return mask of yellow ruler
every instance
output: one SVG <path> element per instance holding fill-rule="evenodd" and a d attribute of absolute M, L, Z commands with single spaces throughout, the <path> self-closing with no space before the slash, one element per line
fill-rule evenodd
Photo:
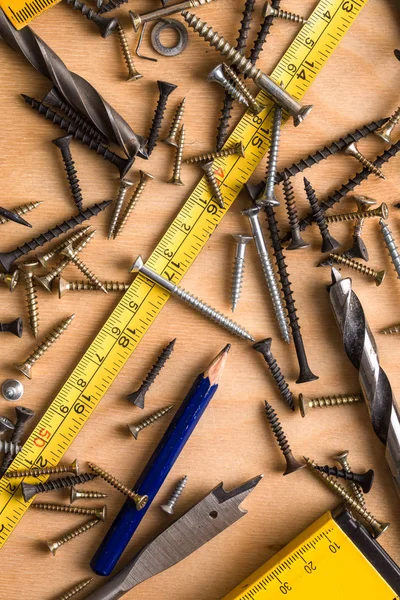
<path fill-rule="evenodd" d="M 169 298 L 169 294 L 139 274 L 91 344 L 12 464 L 11 470 L 24 469 L 34 466 L 54 465 L 58 463 Z M 217 205 L 204 178 L 199 182 L 148 260 L 147 265 L 175 283 L 180 281 L 212 234 L 269 147 L 273 102 L 261 91 L 257 99 L 267 107 L 257 116 L 246 113 L 228 140 L 228 145 L 243 141 L 246 157 L 231 156 L 216 160 L 216 175 L 220 182 L 226 208 L 222 209 Z M 283 81 L 285 89 L 300 100 L 367 0 L 321 0 L 306 24 L 301 30 L 273 72 L 271 77 L 276 81 Z M 29 506 L 22 498 L 20 480 L 3 478 L 0 482 L 0 547 L 3 545 Z"/>
<path fill-rule="evenodd" d="M 337 521 L 328 511 L 278 553 L 223 598 L 223 600 L 274 600 L 286 597 L 292 600 L 357 600 L 397 600 L 400 587 L 400 570 L 378 544 L 365 530 L 361 530 L 346 511 L 338 515 Z"/>
<path fill-rule="evenodd" d="M 0 6 L 10 21 L 18 31 L 30 23 L 33 19 L 41 14 L 48 9 L 60 2 L 60 0 L 0 0 Z"/>

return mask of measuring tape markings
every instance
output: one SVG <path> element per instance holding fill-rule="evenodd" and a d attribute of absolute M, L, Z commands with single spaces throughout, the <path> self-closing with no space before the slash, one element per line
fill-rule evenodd
<path fill-rule="evenodd" d="M 10 470 L 57 464 L 60 460 L 138 344 L 170 296 L 167 292 L 138 274 L 73 371 L 11 465 Z M 226 208 L 221 210 L 213 200 L 205 177 L 199 182 L 147 261 L 147 265 L 169 279 L 179 282 L 195 259 L 268 149 L 274 104 L 261 90 L 257 97 L 266 107 L 257 117 L 247 111 L 228 140 L 229 145 L 241 140 L 246 150 L 246 158 L 231 156 L 215 160 L 216 172 L 223 190 Z M 283 81 L 286 89 L 297 99 L 301 98 L 334 49 L 325 42 L 324 52 L 319 48 L 331 28 L 337 35 L 330 34 L 336 46 L 365 2 L 342 0 L 321 0 L 305 26 L 301 30 L 270 76 L 277 81 Z M 20 487 L 21 480 L 8 481 L 4 477 L 0 482 L 0 548 L 31 503 L 23 502 Z M 342 12 L 350 5 L 357 8 L 344 21 Z M 323 57 L 309 61 L 317 51 Z M 42 476 L 39 481 L 45 481 L 48 477 Z M 322 15 L 330 13 L 330 20 Z M 312 72 L 311 64 L 318 65 Z M 338 29 L 339 20 L 344 26 Z"/>
<path fill-rule="evenodd" d="M 10 21 L 18 31 L 28 24 L 35 18 L 56 4 L 60 2 L 60 0 L 30 0 L 29 2 L 25 2 L 22 0 L 13 0 L 12 4 L 8 4 L 8 0 L 0 0 L 0 6 L 4 11 Z"/>

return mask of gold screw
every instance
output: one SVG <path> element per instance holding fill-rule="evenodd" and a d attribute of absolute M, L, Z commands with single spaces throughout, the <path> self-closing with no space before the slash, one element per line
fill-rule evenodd
<path fill-rule="evenodd" d="M 71 244 L 64 248 L 60 254 L 64 256 L 69 258 L 70 262 L 72 262 L 87 278 L 93 284 L 107 294 L 108 292 L 97 277 L 77 255 L 77 250 L 75 250 Z"/>
<path fill-rule="evenodd" d="M 37 294 L 34 282 L 34 270 L 39 264 L 37 260 L 32 260 L 23 263 L 18 267 L 23 274 L 25 287 L 29 318 L 30 327 L 34 337 L 38 337 L 39 320 L 38 309 Z"/>
<path fill-rule="evenodd" d="M 133 182 L 125 179 L 120 180 L 120 185 L 117 198 L 116 198 L 114 210 L 112 218 L 110 224 L 108 234 L 108 239 L 112 239 L 114 236 L 115 229 L 122 210 L 123 204 L 129 188 L 133 185 Z"/>
<path fill-rule="evenodd" d="M 107 497 L 107 494 L 95 491 L 90 491 L 78 490 L 73 486 L 72 485 L 70 492 L 70 502 L 71 504 L 80 499 L 103 499 Z"/>
<path fill-rule="evenodd" d="M 395 325 L 381 330 L 380 333 L 388 335 L 391 334 L 396 334 L 400 333 L 400 323 L 399 325 Z"/>
<path fill-rule="evenodd" d="M 219 184 L 215 176 L 213 169 L 213 161 L 209 161 L 200 165 L 204 172 L 208 183 L 212 191 L 212 193 L 220 207 L 223 208 L 225 207 L 222 194 L 220 189 Z"/>
<path fill-rule="evenodd" d="M 60 243 L 51 250 L 46 253 L 37 253 L 36 256 L 40 263 L 43 267 L 47 268 L 47 263 L 58 253 L 63 249 L 70 243 L 74 244 L 82 239 L 90 230 L 91 226 L 86 226 L 73 233 L 66 238 Z"/>
<path fill-rule="evenodd" d="M 68 600 L 81 591 L 90 584 L 93 580 L 93 578 L 89 578 L 82 581 L 60 596 L 55 600 Z"/>
<path fill-rule="evenodd" d="M 144 76 L 138 72 L 134 64 L 132 56 L 130 52 L 129 46 L 125 32 L 122 26 L 118 22 L 117 28 L 117 32 L 119 39 L 124 58 L 128 68 L 128 75 L 127 82 L 137 80 Z"/>
<path fill-rule="evenodd" d="M 139 435 L 140 431 L 147 427 L 162 417 L 170 411 L 174 407 L 171 405 L 161 409 L 150 415 L 136 425 L 128 425 L 129 432 L 131 432 L 136 440 Z"/>
<path fill-rule="evenodd" d="M 66 505 L 54 503 L 33 503 L 30 507 L 40 510 L 45 511 L 62 512 L 75 514 L 87 516 L 94 516 L 98 519 L 105 521 L 107 514 L 107 507 L 108 506 L 104 505 L 100 508 L 92 507 L 94 508 Z"/>
<path fill-rule="evenodd" d="M 231 67 L 225 63 L 223 63 L 223 68 L 226 74 L 234 83 L 236 87 L 239 91 L 246 99 L 248 103 L 250 109 L 253 114 L 258 115 L 265 107 L 259 104 L 245 84 L 241 81 L 237 75 Z"/>
<path fill-rule="evenodd" d="M 11 273 L 0 273 L 0 281 L 1 281 L 9 288 L 10 292 L 13 292 L 18 282 L 19 277 L 19 273 L 18 269 L 16 269 Z"/>
<path fill-rule="evenodd" d="M 359 403 L 364 401 L 362 394 L 354 395 L 338 395 L 328 396 L 313 398 L 306 398 L 300 393 L 298 398 L 301 416 L 304 417 L 310 408 L 318 408 L 336 406 L 341 406 Z"/>
<path fill-rule="evenodd" d="M 99 291 L 99 288 L 93 284 L 85 280 L 68 282 L 63 277 L 59 277 L 58 282 L 58 288 L 59 298 L 69 291 Z M 128 283 L 110 281 L 103 281 L 102 284 L 108 292 L 123 292 L 130 288 L 130 284 Z"/>
<path fill-rule="evenodd" d="M 68 327 L 72 321 L 75 315 L 74 314 L 61 322 L 51 333 L 47 334 L 42 342 L 34 350 L 25 362 L 21 363 L 15 363 L 14 367 L 22 373 L 28 378 L 31 379 L 31 369 L 40 357 L 55 343 Z"/>
<path fill-rule="evenodd" d="M 140 510 L 146 506 L 148 499 L 148 495 L 140 495 L 136 493 L 128 488 L 112 475 L 105 471 L 100 467 L 94 464 L 95 463 L 88 462 L 89 468 L 100 476 L 104 480 L 130 499 L 135 503 L 137 509 Z"/>
<path fill-rule="evenodd" d="M 379 271 L 379 272 L 360 263 L 356 261 L 348 259 L 342 256 L 333 253 L 329 253 L 329 258 L 335 263 L 342 264 L 365 275 L 374 279 L 377 286 L 379 286 L 383 281 L 385 277 L 385 270 Z"/>
<path fill-rule="evenodd" d="M 183 153 L 184 144 L 185 136 L 185 128 L 183 124 L 180 130 L 179 140 L 179 144 L 176 150 L 173 170 L 173 174 L 168 183 L 174 184 L 176 185 L 183 186 L 184 184 L 181 179 L 181 169 Z"/>
<path fill-rule="evenodd" d="M 217 152 L 210 152 L 195 156 L 184 159 L 182 163 L 189 164 L 196 164 L 213 160 L 218 158 L 225 157 L 232 155 L 237 154 L 244 158 L 245 156 L 245 152 L 244 147 L 242 142 L 238 142 L 234 147 L 228 148 L 222 150 Z"/>
<path fill-rule="evenodd" d="M 336 214 L 325 216 L 326 223 L 329 223 L 347 221 L 356 220 L 374 217 L 378 217 L 382 218 L 386 220 L 389 215 L 389 211 L 388 207 L 386 203 L 382 203 L 379 207 L 370 210 L 364 211 L 363 210 L 355 212 L 349 213 Z"/>
<path fill-rule="evenodd" d="M 304 24 L 309 21 L 305 18 L 300 16 L 283 10 L 275 9 L 267 2 L 266 2 L 263 8 L 262 16 L 264 20 L 267 16 L 271 16 L 275 18 L 279 18 L 297 23 Z"/>
<path fill-rule="evenodd" d="M 145 188 L 147 181 L 155 178 L 154 176 L 146 172 L 141 170 L 140 173 L 140 178 L 139 182 L 134 191 L 128 203 L 119 223 L 116 226 L 114 230 L 114 240 L 121 233 L 127 222 L 139 199 Z"/>
<path fill-rule="evenodd" d="M 374 537 L 377 538 L 389 527 L 390 523 L 382 523 L 375 519 L 371 513 L 369 512 L 362 506 L 348 493 L 344 487 L 339 484 L 336 480 L 325 473 L 316 469 L 316 463 L 308 458 L 304 457 L 307 465 L 313 473 L 325 482 L 327 486 L 337 493 L 342 499 L 372 527 Z"/>
<path fill-rule="evenodd" d="M 55 556 L 57 549 L 61 546 L 72 540 L 82 534 L 86 532 L 90 529 L 102 521 L 96 518 L 89 521 L 83 525 L 62 536 L 59 540 L 52 542 L 46 542 L 49 549 L 54 556 Z"/>
<path fill-rule="evenodd" d="M 347 459 L 349 451 L 345 450 L 345 451 L 338 453 L 331 458 L 338 463 L 346 472 L 351 472 L 351 468 Z M 365 506 L 365 501 L 363 493 L 361 486 L 353 482 L 349 481 L 348 480 L 348 484 L 351 489 L 356 500 L 363 506 Z"/>
<path fill-rule="evenodd" d="M 30 202 L 16 207 L 12 209 L 12 212 L 18 215 L 19 216 L 21 216 L 33 210 L 37 207 L 42 204 L 42 201 L 38 201 L 34 202 Z M 10 221 L 6 218 L 0 215 L 0 225 L 8 222 Z"/>
<path fill-rule="evenodd" d="M 64 473 L 72 473 L 78 475 L 79 473 L 79 464 L 76 458 L 70 465 L 58 465 L 54 467 L 50 467 L 27 470 L 9 471 L 4 474 L 5 477 L 10 478 L 37 477 L 41 475 L 48 475 Z"/>
<path fill-rule="evenodd" d="M 382 179 L 386 179 L 385 175 L 383 174 L 381 170 L 377 167 L 360 152 L 356 146 L 355 141 L 344 148 L 344 153 L 348 155 L 352 156 L 358 160 L 363 166 L 369 170 L 374 174 Z"/>
<path fill-rule="evenodd" d="M 185 107 L 186 102 L 186 98 L 183 98 L 176 111 L 174 116 L 168 136 L 162 141 L 166 143 L 175 147 L 178 147 L 178 140 L 177 136 L 179 128 L 180 123 L 182 119 Z"/>
<path fill-rule="evenodd" d="M 398 107 L 391 117 L 379 128 L 373 132 L 377 135 L 387 143 L 392 145 L 391 133 L 394 128 L 400 121 L 400 107 Z"/>

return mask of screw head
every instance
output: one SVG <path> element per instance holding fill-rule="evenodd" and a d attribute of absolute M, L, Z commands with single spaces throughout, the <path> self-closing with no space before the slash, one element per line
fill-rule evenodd
<path fill-rule="evenodd" d="M 335 462 L 341 463 L 341 461 L 346 460 L 349 454 L 349 452 L 348 450 L 344 450 L 332 456 L 332 460 L 337 461 Z"/>
<path fill-rule="evenodd" d="M 291 452 L 285 456 L 285 458 L 287 463 L 287 467 L 284 473 L 282 474 L 285 476 L 292 473 L 297 471 L 306 467 L 306 463 L 302 464 L 297 461 Z"/>
<path fill-rule="evenodd" d="M 305 399 L 302 393 L 300 393 L 298 397 L 299 406 L 301 415 L 304 418 L 306 415 L 309 409 L 308 403 Z"/>
<path fill-rule="evenodd" d="M 161 95 L 169 96 L 178 86 L 161 80 L 157 80 L 157 84 Z"/>
<path fill-rule="evenodd" d="M 135 31 L 136 32 L 138 32 L 139 29 L 141 24 L 141 19 L 140 15 L 131 11 L 129 11 L 129 15 L 131 19 L 132 24 Z"/>
<path fill-rule="evenodd" d="M 263 354 L 267 354 L 271 352 L 271 350 L 272 338 L 266 338 L 252 345 L 252 348 L 259 352 Z"/>
<path fill-rule="evenodd" d="M 103 505 L 101 509 L 98 509 L 96 516 L 103 521 L 106 520 L 107 516 L 107 506 L 105 505 Z"/>
<path fill-rule="evenodd" d="M 135 504 L 138 510 L 142 510 L 146 505 L 148 501 L 148 496 L 146 495 L 142 495 L 141 497 L 140 495 Z"/>
<path fill-rule="evenodd" d="M 381 209 L 382 217 L 385 221 L 388 218 L 389 214 L 389 210 L 387 204 L 383 202 L 380 207 Z"/>
<path fill-rule="evenodd" d="M 35 496 L 37 492 L 36 491 L 36 486 L 34 485 L 23 482 L 21 486 L 23 495 L 25 502 L 27 502 Z"/>
<path fill-rule="evenodd" d="M 152 175 L 147 172 L 140 170 L 140 182 L 142 183 L 148 180 L 156 179 L 154 178 L 156 177 Z"/>
<path fill-rule="evenodd" d="M 300 109 L 299 113 L 295 116 L 293 120 L 294 124 L 296 127 L 306 118 L 313 108 L 313 105 L 306 105 Z"/>
<path fill-rule="evenodd" d="M 172 506 L 168 504 L 164 504 L 159 507 L 164 511 L 164 512 L 170 515 L 174 514 L 174 510 Z"/>
<path fill-rule="evenodd" d="M 14 363 L 14 367 L 22 373 L 29 379 L 33 378 L 32 377 L 31 372 L 31 367 L 26 365 L 25 363 Z"/>
<path fill-rule="evenodd" d="M 232 236 L 238 244 L 240 244 L 245 245 L 253 240 L 253 237 L 251 236 L 246 235 L 242 234 L 232 234 Z"/>
<path fill-rule="evenodd" d="M 47 291 L 51 292 L 52 290 L 53 279 L 49 280 L 47 277 L 47 275 L 41 276 L 40 277 L 35 275 L 34 276 L 34 280 L 42 285 Z"/>
<path fill-rule="evenodd" d="M 22 383 L 15 379 L 8 379 L 3 382 L 1 389 L 2 394 L 5 399 L 9 401 L 16 401 L 20 399 L 23 395 L 24 391 L 24 387 Z"/>
<path fill-rule="evenodd" d="M 336 249 L 340 247 L 341 244 L 330 235 L 330 234 L 326 233 L 324 238 L 323 239 L 321 247 L 321 252 L 324 253 L 329 253 Z"/>
<path fill-rule="evenodd" d="M 0 435 L 5 434 L 11 432 L 15 429 L 15 427 L 11 420 L 4 416 L 0 416 Z"/>
<path fill-rule="evenodd" d="M 240 142 L 235 145 L 236 154 L 238 154 L 243 158 L 245 158 L 245 150 L 244 146 L 242 142 Z"/>
<path fill-rule="evenodd" d="M 74 460 L 70 465 L 70 471 L 77 475 L 79 474 L 79 464 L 78 459 L 74 459 Z"/>
<path fill-rule="evenodd" d="M 288 250 L 295 250 L 303 248 L 309 247 L 311 244 L 303 240 L 300 233 L 299 229 L 294 229 L 291 233 L 291 241 L 287 247 L 285 248 Z"/>
<path fill-rule="evenodd" d="M 73 138 L 74 137 L 70 134 L 58 138 L 53 140 L 52 139 L 52 143 L 56 145 L 59 148 L 63 150 L 64 149 L 69 148 L 71 142 Z"/>
<path fill-rule="evenodd" d="M 127 426 L 129 430 L 135 439 L 137 439 L 140 432 L 140 430 L 137 426 L 131 425 L 129 425 Z"/>
<path fill-rule="evenodd" d="M 15 409 L 17 421 L 22 422 L 20 423 L 25 423 L 35 415 L 34 411 L 26 407 L 20 406 L 16 406 Z"/>
<path fill-rule="evenodd" d="M 266 2 L 263 7 L 262 12 L 262 18 L 264 19 L 269 16 L 273 16 L 274 15 L 274 11 L 273 7 L 268 3 L 270 2 Z"/>
<path fill-rule="evenodd" d="M 209 81 L 214 81 L 219 83 L 223 86 L 227 80 L 223 67 L 223 63 L 219 64 L 215 67 L 215 68 L 211 70 L 207 77 L 208 82 Z"/>
<path fill-rule="evenodd" d="M 20 270 L 16 269 L 11 274 L 8 279 L 7 284 L 9 286 L 10 292 L 13 292 L 18 282 L 19 276 L 19 271 Z"/>
<path fill-rule="evenodd" d="M 49 549 L 53 556 L 55 556 L 58 548 L 58 546 L 57 542 L 46 542 L 47 545 Z"/>
<path fill-rule="evenodd" d="M 386 274 L 385 270 L 383 270 L 378 272 L 376 278 L 375 276 L 375 280 L 376 286 L 380 286 L 384 279 Z"/>
<path fill-rule="evenodd" d="M 369 206 L 374 205 L 378 202 L 373 198 L 368 196 L 357 195 L 353 195 L 352 198 L 355 202 L 356 203 L 358 208 L 362 210 L 363 210 L 365 206 Z"/>
<path fill-rule="evenodd" d="M 70 502 L 71 504 L 75 502 L 79 497 L 79 493 L 72 485 L 70 492 Z"/>
<path fill-rule="evenodd" d="M 364 242 L 360 236 L 355 236 L 353 239 L 353 246 L 348 250 L 347 250 L 346 254 L 351 257 L 359 258 L 367 262 L 369 258 L 369 254 Z"/>
<path fill-rule="evenodd" d="M 61 275 L 58 279 L 57 283 L 58 287 L 58 295 L 60 299 L 61 299 L 64 294 L 68 291 L 68 283 Z"/>
<path fill-rule="evenodd" d="M 144 263 L 142 257 L 139 255 L 135 262 L 133 264 L 131 268 L 130 267 L 130 272 L 135 273 L 137 273 L 141 271 L 144 265 Z"/>

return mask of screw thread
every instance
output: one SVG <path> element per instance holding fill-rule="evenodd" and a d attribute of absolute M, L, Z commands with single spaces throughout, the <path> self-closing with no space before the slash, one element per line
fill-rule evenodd
<path fill-rule="evenodd" d="M 22 438 L 24 434 L 26 423 L 33 417 L 35 413 L 31 410 L 27 408 L 21 407 L 16 407 L 16 414 L 17 416 L 15 425 L 11 435 L 11 439 L 10 444 L 19 445 Z M 0 478 L 4 475 L 11 463 L 15 454 L 13 451 L 15 449 L 10 445 L 10 451 L 4 454 L 2 463 L 0 469 Z"/>
<path fill-rule="evenodd" d="M 65 331 L 73 320 L 74 315 L 72 315 L 61 322 L 53 331 L 46 335 L 44 339 L 29 356 L 24 365 L 30 368 L 36 363 L 38 359 L 42 357 L 48 350 L 59 338 Z"/>
<path fill-rule="evenodd" d="M 81 507 L 77 506 L 65 505 L 53 503 L 32 503 L 31 507 L 38 510 L 56 512 L 62 512 L 75 514 L 87 516 L 94 516 L 100 520 L 103 510 L 104 509 L 98 508 Z"/>
<path fill-rule="evenodd" d="M 232 312 L 234 312 L 240 298 L 243 281 L 245 262 L 244 258 L 236 256 L 234 260 L 232 280 L 231 301 Z"/>
<path fill-rule="evenodd" d="M 29 488 L 34 488 L 36 494 L 40 493 L 44 493 L 69 487 L 90 481 L 97 477 L 97 474 L 87 473 L 77 475 L 73 475 L 57 479 L 49 480 L 45 483 L 41 483 L 33 485 L 23 483 L 22 485 Z"/>
<path fill-rule="evenodd" d="M 61 273 L 71 262 L 71 258 L 68 256 L 66 256 L 54 266 L 50 271 L 40 278 L 35 279 L 43 284 L 47 284 L 47 287 L 50 288 L 52 281 L 61 274 Z M 82 251 L 95 235 L 96 231 L 94 230 L 87 235 L 83 234 L 83 239 L 80 235 L 81 240 L 77 247 L 74 250 L 74 252 L 78 253 Z M 72 245 L 72 235 L 71 238 L 64 243 L 60 245 L 60 249 L 57 252 L 61 254 L 68 246 Z M 66 242 L 68 241 L 68 245 Z"/>
<path fill-rule="evenodd" d="M 176 139 L 179 129 L 180 124 L 183 117 L 186 102 L 186 98 L 183 98 L 177 108 L 171 124 L 170 130 L 168 135 L 165 141 L 167 141 L 173 145 L 177 145 Z"/>
<path fill-rule="evenodd" d="M 71 503 L 78 499 L 102 499 L 107 497 L 107 494 L 95 491 L 76 490 L 73 486 L 71 489 L 71 497 L 70 499 Z"/>
<path fill-rule="evenodd" d="M 102 521 L 97 518 L 95 518 L 77 528 L 61 537 L 60 539 L 54 542 L 48 543 L 50 551 L 54 554 L 58 548 L 86 532 L 96 525 Z"/>
<path fill-rule="evenodd" d="M 239 78 L 233 69 L 228 65 L 224 63 L 223 67 L 227 75 L 231 78 L 235 85 L 237 89 L 247 101 L 248 105 L 255 114 L 257 114 L 263 109 L 258 103 L 253 95 L 247 87 Z"/>
<path fill-rule="evenodd" d="M 363 475 L 356 474 L 349 470 L 342 469 L 338 469 L 336 466 L 332 467 L 328 465 L 321 466 L 316 464 L 315 468 L 319 471 L 323 472 L 330 476 L 332 476 L 336 478 L 340 478 L 353 483 L 358 479 L 363 477 Z"/>
<path fill-rule="evenodd" d="M 272 376 L 279 390 L 281 395 L 289 407 L 294 411 L 295 409 L 293 397 L 288 385 L 275 358 L 270 349 L 270 346 L 272 342 L 272 338 L 268 338 L 253 345 L 253 349 L 254 349 L 262 354 L 268 366 Z"/>
<path fill-rule="evenodd" d="M 147 417 L 141 421 L 137 424 L 129 427 L 135 438 L 136 438 L 140 431 L 141 431 L 158 420 L 170 411 L 174 407 L 171 405 L 160 409 Z"/>
<path fill-rule="evenodd" d="M 275 411 L 271 405 L 265 400 L 265 412 L 270 425 L 279 446 L 282 452 L 285 457 L 291 453 L 291 449 L 285 434 L 283 431 L 280 421 Z"/>
<path fill-rule="evenodd" d="M 80 281 L 72 281 L 66 283 L 66 291 L 97 291 L 100 289 L 92 283 L 91 283 L 84 280 Z M 125 291 L 129 289 L 130 285 L 129 283 L 110 281 L 103 281 L 102 286 L 109 292 L 121 292 Z"/>
<path fill-rule="evenodd" d="M 147 146 L 147 150 L 148 156 L 150 156 L 157 142 L 165 111 L 169 94 L 165 93 L 164 91 L 160 91 L 160 93 L 156 109 L 154 115 L 148 138 Z"/>
<path fill-rule="evenodd" d="M 71 155 L 64 158 L 64 162 L 67 178 L 74 201 L 77 208 L 81 212 L 83 208 L 83 199 L 80 186 L 79 180 L 77 176 L 77 172 L 74 166 L 74 162 Z"/>
<path fill-rule="evenodd" d="M 252 49 L 251 50 L 249 59 L 252 64 L 256 64 L 257 61 L 262 50 L 267 37 L 273 24 L 274 17 L 271 15 L 265 17 L 258 32 Z M 273 8 L 279 9 L 280 4 L 280 0 L 272 0 L 271 4 Z"/>
<path fill-rule="evenodd" d="M 276 18 L 279 18 L 297 23 L 303 24 L 307 23 L 307 19 L 299 15 L 286 11 L 279 9 L 273 9 L 272 7 L 271 13 L 272 11 L 272 16 Z"/>
<path fill-rule="evenodd" d="M 243 154 L 243 147 L 241 143 L 239 143 L 234 146 L 230 148 L 223 149 L 219 151 L 215 152 L 210 152 L 204 153 L 199 155 L 186 158 L 182 163 L 189 164 L 196 164 L 204 162 L 208 162 L 215 159 L 230 156 L 236 154 Z"/>
<path fill-rule="evenodd" d="M 205 173 L 208 185 L 210 186 L 212 193 L 220 207 L 224 209 L 224 202 L 220 187 L 213 170 L 213 162 L 209 162 L 201 165 L 201 166 Z"/>
<path fill-rule="evenodd" d="M 181 180 L 181 172 L 183 153 L 185 137 L 185 128 L 183 124 L 180 131 L 178 145 L 176 149 L 174 160 L 173 173 L 169 183 L 174 183 L 180 185 L 184 184 Z"/>
<path fill-rule="evenodd" d="M 394 266 L 398 278 L 400 278 L 400 255 L 397 248 L 394 238 L 389 228 L 385 222 L 381 218 L 379 222 L 384 241 L 386 246 L 389 252 L 391 260 Z"/>
<path fill-rule="evenodd" d="M 138 510 L 142 509 L 146 504 L 148 499 L 147 496 L 142 496 L 136 493 L 128 488 L 123 483 L 100 467 L 91 462 L 88 462 L 88 466 L 98 475 L 104 480 L 120 492 L 132 500 L 135 504 Z"/>
<path fill-rule="evenodd" d="M 291 230 L 298 229 L 299 225 L 297 209 L 295 198 L 294 190 L 291 181 L 286 175 L 283 180 L 283 189 L 286 206 L 289 222 Z"/>
<path fill-rule="evenodd" d="M 274 189 L 276 178 L 276 171 L 279 147 L 281 123 L 282 121 L 282 109 L 277 105 L 275 104 L 271 138 L 271 144 L 269 150 L 267 166 L 267 175 L 265 189 L 260 198 L 261 203 L 269 203 L 278 204 L 274 194 Z"/>
<path fill-rule="evenodd" d="M 62 242 L 57 245 L 51 250 L 37 257 L 40 262 L 41 262 L 42 266 L 46 266 L 46 263 L 53 258 L 56 254 L 60 252 L 69 245 L 77 242 L 89 232 L 90 226 L 84 226 L 81 230 L 74 232 L 65 238 Z"/>
<path fill-rule="evenodd" d="M 131 214 L 132 213 L 144 190 L 148 179 L 141 174 L 141 178 L 132 195 L 126 206 L 125 210 L 122 215 L 120 222 L 115 225 L 113 235 L 114 239 L 121 234 L 127 223 Z"/>
<path fill-rule="evenodd" d="M 113 10 L 117 8 L 123 4 L 128 2 L 128 0 L 111 0 L 107 3 L 103 3 L 100 8 L 98 12 L 98 14 L 104 14 Z"/>
<path fill-rule="evenodd" d="M 90 584 L 93 580 L 93 578 L 89 578 L 82 581 L 60 596 L 55 600 L 68 600 L 81 591 Z"/>
<path fill-rule="evenodd" d="M 39 468 L 35 469 L 21 470 L 13 471 L 5 474 L 5 477 L 12 478 L 37 477 L 43 475 L 48 475 L 66 473 L 73 473 L 78 474 L 78 464 L 76 460 L 70 465 L 60 465 L 53 467 Z"/>
<path fill-rule="evenodd" d="M 334 395 L 332 396 L 326 396 L 314 398 L 307 399 L 308 407 L 313 408 L 317 408 L 328 407 L 346 405 L 363 402 L 363 395 Z"/>
<path fill-rule="evenodd" d="M 400 122 L 400 107 L 398 107 L 385 124 L 380 127 L 375 133 L 383 140 L 388 143 L 392 143 L 391 134 L 396 125 Z"/>
<path fill-rule="evenodd" d="M 39 206 L 43 202 L 41 201 L 38 201 L 34 202 L 29 202 L 19 206 L 13 208 L 12 212 L 13 212 L 19 216 L 21 216 L 33 210 Z M 9 222 L 9 221 L 6 217 L 0 216 L 0 225 Z"/>
<path fill-rule="evenodd" d="M 247 107 L 249 107 L 249 103 L 247 99 L 235 85 L 227 79 L 225 79 L 218 82 L 222 84 L 222 85 L 227 93 L 229 94 L 232 99 L 237 101 Z"/>
<path fill-rule="evenodd" d="M 71 5 L 73 9 L 80 12 L 90 21 L 97 25 L 103 38 L 108 37 L 117 26 L 119 22 L 115 19 L 108 19 L 100 15 L 93 9 L 88 6 L 84 3 L 77 0 L 67 0 L 67 4 Z"/>
<path fill-rule="evenodd" d="M 392 334 L 396 334 L 400 333 L 400 323 L 399 325 L 395 325 L 381 330 L 380 333 L 388 335 Z"/>
<path fill-rule="evenodd" d="M 128 68 L 128 80 L 141 78 L 142 76 L 137 70 L 134 64 L 133 58 L 131 54 L 127 38 L 124 29 L 119 22 L 117 26 L 117 31 L 120 44 L 125 61 Z"/>
<path fill-rule="evenodd" d="M 371 268 L 358 262 L 344 257 L 336 254 L 331 253 L 327 256 L 335 263 L 342 264 L 352 269 L 372 278 L 376 279 L 378 276 L 378 272 Z"/>
<path fill-rule="evenodd" d="M 173 492 L 167 502 L 166 505 L 162 505 L 161 508 L 166 512 L 172 514 L 173 510 L 187 483 L 187 476 L 185 475 L 178 483 L 175 488 Z"/>
<path fill-rule="evenodd" d="M 322 208 L 318 201 L 315 191 L 308 180 L 304 177 L 304 184 L 307 197 L 310 204 L 313 215 L 313 219 L 316 223 L 320 230 L 322 237 L 324 237 L 328 232 L 328 228 Z"/>
<path fill-rule="evenodd" d="M 22 447 L 15 442 L 11 442 L 4 440 L 0 440 L 0 452 L 2 452 L 6 454 L 10 454 L 12 457 L 19 453 Z"/>
<path fill-rule="evenodd" d="M 351 489 L 355 498 L 361 504 L 359 505 L 365 506 L 365 500 L 361 486 L 353 482 L 349 482 L 349 486 Z M 346 472 L 351 472 L 351 468 L 346 456 L 343 455 L 334 457 L 334 461 L 335 460 L 342 466 L 343 470 L 348 471 Z"/>
<path fill-rule="evenodd" d="M 288 328 L 286 317 L 280 292 L 277 283 L 274 272 L 268 253 L 259 254 L 262 268 L 267 284 L 274 310 L 282 336 L 286 343 L 290 343 L 290 334 Z"/>
<path fill-rule="evenodd" d="M 108 232 L 108 238 L 111 239 L 114 235 L 115 230 L 118 222 L 128 190 L 132 186 L 132 182 L 123 179 L 120 181 L 120 185 L 118 195 L 115 202 L 115 206 Z"/>
<path fill-rule="evenodd" d="M 356 148 L 355 144 L 352 144 L 345 149 L 345 153 L 349 154 L 355 158 L 366 168 L 374 174 L 380 178 L 385 179 L 385 177 L 382 172 L 379 168 L 375 166 L 373 162 L 369 160 Z"/>
<path fill-rule="evenodd" d="M 358 220 L 375 217 L 384 217 L 386 205 L 384 203 L 375 209 L 365 211 L 361 211 L 350 213 L 344 213 L 326 216 L 325 215 L 325 220 L 327 223 L 347 221 Z"/>
<path fill-rule="evenodd" d="M 30 327 L 34 337 L 36 338 L 38 337 L 39 323 L 39 312 L 38 307 L 37 292 L 35 287 L 32 273 L 26 273 L 25 271 L 24 276 L 25 287 L 27 303 L 29 318 Z"/>
<path fill-rule="evenodd" d="M 87 266 L 76 254 L 74 250 L 75 254 L 70 256 L 70 261 L 86 276 L 89 281 L 99 289 L 107 293 L 100 280 Z"/>

